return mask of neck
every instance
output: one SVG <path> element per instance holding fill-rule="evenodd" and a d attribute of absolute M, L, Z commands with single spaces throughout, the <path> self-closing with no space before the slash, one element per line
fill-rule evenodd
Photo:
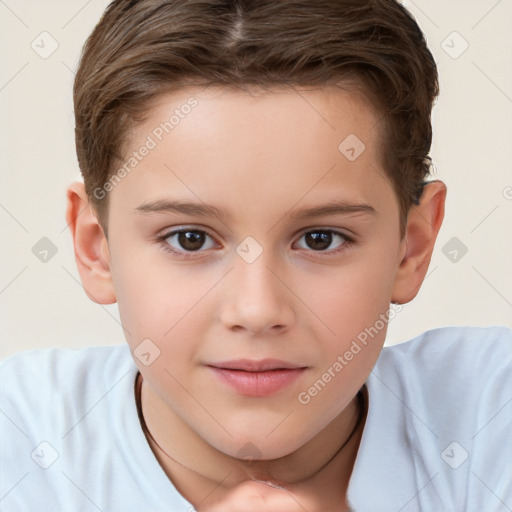
<path fill-rule="evenodd" d="M 333 505 L 343 503 L 359 445 L 367 412 L 367 392 L 364 386 L 346 408 L 317 435 L 298 450 L 284 457 L 272 460 L 243 460 L 232 457 L 213 448 L 188 427 L 180 418 L 171 412 L 165 415 L 165 421 L 159 421 L 159 414 L 165 406 L 145 383 L 139 373 L 137 380 L 138 407 L 142 426 L 150 446 L 161 466 L 180 493 L 193 504 L 207 500 L 216 501 L 232 488 L 247 480 L 262 481 L 289 489 L 318 494 L 319 502 L 329 504 L 329 510 L 336 510 Z"/>

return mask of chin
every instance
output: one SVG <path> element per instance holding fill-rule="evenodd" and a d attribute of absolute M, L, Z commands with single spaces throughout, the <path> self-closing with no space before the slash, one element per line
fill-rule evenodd
<path fill-rule="evenodd" d="M 227 444 L 216 449 L 218 449 L 231 457 L 249 462 L 267 461 L 279 459 L 291 454 L 305 444 L 298 441 L 292 442 L 289 436 L 285 440 L 280 436 L 276 436 L 276 438 L 271 440 L 263 438 L 254 438 L 254 431 L 251 434 L 237 440 L 230 438 Z"/>

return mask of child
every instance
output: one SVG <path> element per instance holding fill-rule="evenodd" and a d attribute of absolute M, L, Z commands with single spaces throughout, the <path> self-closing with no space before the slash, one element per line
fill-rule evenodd
<path fill-rule="evenodd" d="M 507 328 L 446 328 L 430 331 L 411 341 L 382 350 L 392 309 L 413 300 L 424 279 L 443 216 L 446 190 L 441 181 L 428 181 L 431 135 L 430 112 L 438 90 L 436 66 L 418 26 L 405 9 L 395 0 L 138 0 L 114 0 L 85 45 L 74 88 L 77 152 L 85 184 L 73 183 L 68 190 L 67 220 L 72 231 L 77 265 L 87 296 L 101 305 L 117 302 L 128 346 L 35 351 L 11 357 L 2 364 L 1 433 L 2 470 L 0 508 L 7 511 L 159 511 L 252 512 L 509 510 L 512 506 L 511 436 L 512 334 Z"/>

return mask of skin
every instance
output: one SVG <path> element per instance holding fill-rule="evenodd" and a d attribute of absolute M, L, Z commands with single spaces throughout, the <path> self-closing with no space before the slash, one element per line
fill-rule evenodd
<path fill-rule="evenodd" d="M 364 422 L 346 447 L 331 459 L 353 430 L 357 417 L 355 397 L 376 362 L 385 340 L 385 327 L 360 350 L 308 404 L 299 403 L 298 395 L 307 390 L 348 350 L 357 336 L 387 312 L 391 301 L 402 304 L 414 298 L 424 278 L 443 216 L 446 187 L 438 180 L 426 186 L 420 203 L 409 212 L 405 237 L 401 238 L 397 197 L 380 163 L 378 117 L 367 101 L 355 95 L 325 87 L 317 89 L 276 89 L 265 92 L 190 88 L 158 98 L 124 145 L 126 157 L 142 146 L 151 132 L 192 96 L 199 104 L 109 193 L 108 241 L 80 183 L 73 183 L 68 190 L 67 219 L 73 235 L 76 260 L 85 291 L 93 301 L 103 304 L 117 302 L 128 343 L 133 352 L 145 338 L 159 348 L 161 354 L 147 367 L 134 357 L 142 377 L 142 408 L 146 424 L 159 445 L 149 441 L 156 457 L 179 491 L 201 512 L 346 510 L 346 491 L 363 431 Z M 292 384 L 267 398 L 242 396 L 222 382 L 206 364 L 241 358 L 256 360 L 274 357 L 306 368 Z M 227 211 L 223 219 L 172 211 L 147 213 L 136 209 L 142 204 L 163 199 L 212 204 Z M 188 258 L 165 251 L 165 247 L 186 252 L 176 236 L 165 240 L 161 237 L 178 228 L 205 231 L 210 237 Z M 300 218 L 298 211 L 336 200 L 367 209 Z M 366 150 L 353 162 L 338 150 L 339 143 L 352 133 L 365 143 Z M 250 235 L 263 251 L 249 264 L 235 250 Z M 337 231 L 320 250 L 303 233 Z M 241 460 L 240 450 L 252 445 L 254 461 Z M 283 490 L 258 481 L 277 483 Z"/>

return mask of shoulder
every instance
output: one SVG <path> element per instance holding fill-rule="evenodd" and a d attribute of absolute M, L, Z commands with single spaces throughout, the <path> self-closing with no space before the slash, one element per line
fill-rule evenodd
<path fill-rule="evenodd" d="M 121 345 L 97 346 L 90 346 L 78 349 L 62 348 L 56 348 L 36 349 L 24 351 L 10 356 L 0 362 L 0 370 L 5 371 L 11 368 L 23 366 L 35 369 L 51 365 L 58 365 L 62 362 L 77 364 L 88 361 L 96 360 L 100 357 L 103 361 L 105 357 L 113 353 L 121 353 L 127 350 L 127 345 L 119 344 Z"/>
<path fill-rule="evenodd" d="M 30 432 L 35 425 L 50 424 L 65 415 L 74 415 L 89 402 L 88 395 L 100 393 L 112 385 L 116 378 L 129 371 L 133 364 L 128 347 L 124 345 L 117 346 L 91 347 L 79 349 L 66 349 L 60 348 L 32 350 L 13 355 L 0 363 L 0 407 L 6 417 L 25 431 Z"/>
<path fill-rule="evenodd" d="M 512 330 L 504 327 L 447 327 L 429 331 L 405 343 L 384 348 L 367 381 L 369 396 L 369 409 L 352 486 L 351 497 L 361 510 L 376 510 L 381 503 L 387 504 L 379 510 L 393 511 L 407 507 L 412 510 L 461 510 L 467 502 L 476 505 L 470 510 L 488 510 L 494 498 L 489 488 L 503 499 L 512 499 L 511 474 L 509 461 L 512 450 L 512 413 Z M 366 492 L 371 482 L 373 497 Z M 395 487 L 398 480 L 401 488 Z"/>
<path fill-rule="evenodd" d="M 128 347 L 124 345 L 114 346 L 97 346 L 78 349 L 70 349 L 58 348 L 30 350 L 11 356 L 0 362 L 0 381 L 2 394 L 11 391 L 21 392 L 30 388 L 40 389 L 39 384 L 43 382 L 46 386 L 61 385 L 66 381 L 79 380 L 83 378 L 93 378 L 103 374 L 105 368 L 113 359 L 127 361 L 130 356 Z"/>
<path fill-rule="evenodd" d="M 64 510 L 67 503 L 75 503 L 78 510 L 91 510 L 91 501 L 78 491 L 76 481 L 89 489 L 89 496 L 96 495 L 96 499 L 107 499 L 109 495 L 103 486 L 104 473 L 96 470 L 100 467 L 129 483 L 131 475 L 124 467 L 123 460 L 116 446 L 119 425 L 135 406 L 130 400 L 133 393 L 133 381 L 137 370 L 127 345 L 104 347 L 93 347 L 76 350 L 66 349 L 33 350 L 14 355 L 0 363 L 0 473 L 0 495 L 6 496 L 5 506 L 11 510 L 38 510 L 40 502 L 46 504 L 46 510 Z"/>
<path fill-rule="evenodd" d="M 485 447 L 490 454 L 492 444 L 499 452 L 499 444 L 504 442 L 503 433 L 512 427 L 512 419 L 509 409 L 512 392 L 512 330 L 497 326 L 485 328 L 465 327 L 447 327 L 429 331 L 405 343 L 384 349 L 368 380 L 375 402 L 387 405 L 383 408 L 376 407 L 380 416 L 394 415 L 403 422 L 393 428 L 407 431 L 406 435 L 415 446 L 440 453 L 443 447 L 427 448 L 428 443 L 432 441 L 448 444 L 455 439 L 467 449 L 478 444 Z"/>
<path fill-rule="evenodd" d="M 501 369 L 510 369 L 512 362 L 512 330 L 506 327 L 498 326 L 491 327 L 446 327 L 430 330 L 406 342 L 383 349 L 376 368 L 383 371 L 399 369 L 407 374 L 428 374 L 445 379 L 456 374 L 461 377 L 466 375 L 482 379 L 489 375 L 494 374 Z"/>
<path fill-rule="evenodd" d="M 438 421 L 445 421 L 440 411 L 445 407 L 458 411 L 460 421 L 464 421 L 465 414 L 474 415 L 477 409 L 486 409 L 497 401 L 505 400 L 512 392 L 512 330 L 505 327 L 495 326 L 493 327 L 448 327 L 430 330 L 407 342 L 393 346 L 384 348 L 372 372 L 372 378 L 380 385 L 406 399 L 405 403 L 415 404 L 415 410 L 425 407 L 425 415 L 431 416 L 438 413 Z"/>
<path fill-rule="evenodd" d="M 402 429 L 402 433 L 427 461 L 434 453 L 434 459 L 453 443 L 464 448 L 463 455 L 472 454 L 471 471 L 488 471 L 486 464 L 491 460 L 497 461 L 502 460 L 504 446 L 512 447 L 512 440 L 509 433 L 512 426 L 511 403 L 512 389 L 512 329 L 496 326 L 483 328 L 471 327 L 448 327 L 428 331 L 408 342 L 384 349 L 372 375 L 372 389 L 374 396 L 391 408 L 396 416 L 402 419 L 402 425 L 393 428 Z M 380 416 L 386 416 L 390 410 L 381 409 Z"/>
<path fill-rule="evenodd" d="M 450 326 L 429 330 L 406 342 L 384 348 L 383 352 L 392 352 L 406 354 L 427 354 L 442 351 L 458 350 L 463 347 L 466 350 L 479 351 L 486 351 L 490 349 L 504 350 L 509 349 L 512 343 L 512 329 L 502 326 L 481 327 L 461 326 Z"/>

